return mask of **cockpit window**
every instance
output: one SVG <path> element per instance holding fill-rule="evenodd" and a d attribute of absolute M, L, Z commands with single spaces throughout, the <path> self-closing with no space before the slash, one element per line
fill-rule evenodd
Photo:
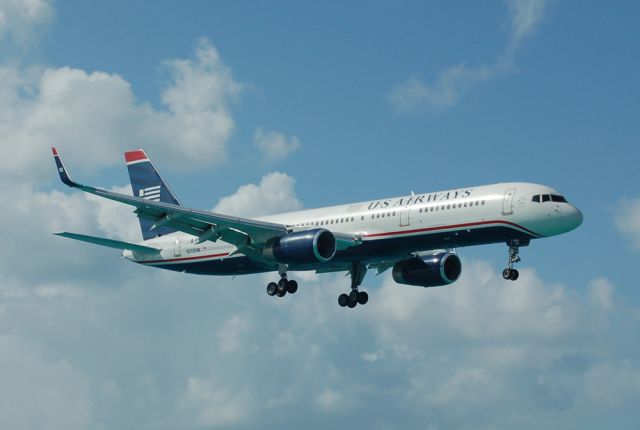
<path fill-rule="evenodd" d="M 557 195 L 551 195 L 551 200 L 554 202 L 558 202 L 567 203 L 567 201 L 563 196 Z"/>
<path fill-rule="evenodd" d="M 542 195 L 542 202 L 547 202 L 551 200 L 551 196 L 548 194 L 544 194 L 546 195 Z"/>
<path fill-rule="evenodd" d="M 535 202 L 540 203 L 540 195 L 535 195 L 532 197 L 532 201 Z"/>

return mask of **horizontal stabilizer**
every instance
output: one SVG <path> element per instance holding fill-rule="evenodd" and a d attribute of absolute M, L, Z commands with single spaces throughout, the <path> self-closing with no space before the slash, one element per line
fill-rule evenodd
<path fill-rule="evenodd" d="M 161 250 L 156 248 L 110 239 L 91 236 L 66 232 L 53 233 L 60 236 L 86 242 L 117 249 L 126 250 L 142 253 L 155 254 L 159 253 Z"/>

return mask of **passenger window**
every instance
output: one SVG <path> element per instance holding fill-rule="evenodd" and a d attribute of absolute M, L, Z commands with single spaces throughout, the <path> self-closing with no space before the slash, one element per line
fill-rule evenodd
<path fill-rule="evenodd" d="M 551 196 L 547 194 L 543 195 L 542 196 L 542 202 L 547 202 L 551 200 Z"/>
<path fill-rule="evenodd" d="M 482 200 L 481 203 L 481 205 L 485 205 L 485 200 Z"/>

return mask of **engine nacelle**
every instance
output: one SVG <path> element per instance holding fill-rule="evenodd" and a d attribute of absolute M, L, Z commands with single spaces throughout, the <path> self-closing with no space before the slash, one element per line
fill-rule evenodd
<path fill-rule="evenodd" d="M 325 229 L 316 229 L 291 233 L 280 237 L 268 242 L 264 249 L 264 254 L 280 263 L 287 264 L 309 264 L 328 261 L 335 255 L 336 249 L 336 240 L 333 234 L 329 231 Z"/>
<path fill-rule="evenodd" d="M 433 287 L 447 285 L 453 283 L 459 278 L 462 268 L 461 262 L 459 258 L 456 254 L 448 252 L 443 252 L 434 255 L 422 256 L 400 261 L 394 265 L 392 275 L 395 282 L 402 284 L 426 287 Z"/>

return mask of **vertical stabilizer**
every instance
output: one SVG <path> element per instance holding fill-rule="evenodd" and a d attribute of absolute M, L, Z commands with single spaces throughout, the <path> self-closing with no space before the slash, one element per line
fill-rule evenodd
<path fill-rule="evenodd" d="M 125 152 L 125 159 L 127 166 L 134 196 L 157 202 L 162 202 L 177 205 L 181 205 L 169 186 L 164 180 L 146 154 L 142 149 Z M 175 232 L 175 230 L 165 226 L 160 226 L 156 228 L 152 228 L 154 224 L 153 220 L 139 218 L 143 239 L 146 240 L 159 236 Z"/>

